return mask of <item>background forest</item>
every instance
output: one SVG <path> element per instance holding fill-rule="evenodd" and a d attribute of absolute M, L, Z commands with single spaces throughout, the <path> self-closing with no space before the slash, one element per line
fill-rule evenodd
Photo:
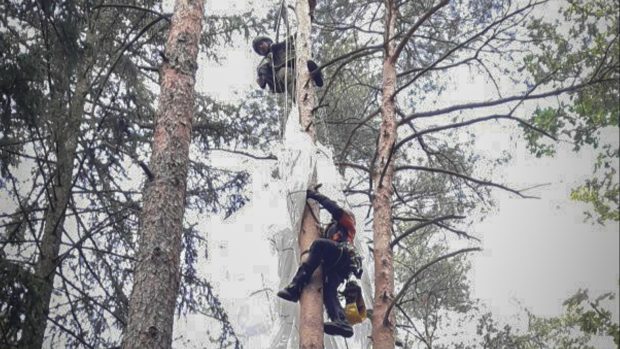
<path fill-rule="evenodd" d="M 373 238 L 363 242 L 378 260 L 386 252 L 393 283 L 372 285 L 390 295 L 383 304 L 375 294 L 373 329 L 392 339 L 374 342 L 374 348 L 617 348 L 620 344 L 618 320 L 619 125 L 620 61 L 618 0 L 554 0 L 350 1 L 317 1 L 310 34 L 312 57 L 319 63 L 326 82 L 317 92 L 312 114 L 317 141 L 333 149 L 334 163 L 347 184 L 343 191 Z M 177 58 L 164 46 L 176 13 L 172 1 L 3 1 L 0 8 L 0 348 L 120 348 L 127 327 L 138 260 L 145 193 L 158 174 L 152 161 L 163 68 Z M 268 210 L 270 172 L 290 107 L 290 98 L 260 90 L 253 79 L 259 58 L 251 50 L 251 39 L 266 34 L 279 41 L 298 31 L 295 1 L 217 3 L 207 0 L 200 34 L 183 219 L 180 237 L 179 288 L 173 313 L 165 314 L 174 325 L 173 348 L 266 348 L 258 338 L 270 336 L 267 328 L 255 333 L 241 321 L 223 268 L 235 273 L 237 264 L 222 267 L 221 246 L 270 259 L 271 250 L 253 250 L 244 236 L 283 220 Z M 277 276 L 266 271 L 260 289 L 246 284 L 248 299 L 258 291 L 271 303 L 277 290 Z M 239 258 L 240 270 L 251 269 L 253 260 Z M 527 293 L 515 294 L 512 278 Z M 533 299 L 554 305 L 527 304 Z"/>

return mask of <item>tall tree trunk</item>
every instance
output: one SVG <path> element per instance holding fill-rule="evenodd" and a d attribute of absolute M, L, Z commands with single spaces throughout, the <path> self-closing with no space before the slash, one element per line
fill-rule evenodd
<path fill-rule="evenodd" d="M 148 348 L 171 348 L 174 312 L 180 281 L 180 257 L 182 250 L 182 231 L 185 200 L 194 99 L 195 74 L 197 69 L 197 59 L 204 7 L 204 0 L 177 0 L 165 48 L 165 61 L 162 67 L 159 107 L 156 117 L 150 169 L 154 177 L 145 187 L 137 259 L 134 270 L 134 283 L 131 295 L 129 317 L 123 340 L 123 348 L 129 349 Z"/>
<path fill-rule="evenodd" d="M 392 184 L 394 173 L 394 167 L 391 153 L 396 140 L 395 103 L 393 96 L 396 87 L 395 48 L 393 38 L 395 31 L 396 11 L 395 0 L 385 0 L 386 9 L 385 22 L 383 74 L 381 114 L 383 119 L 380 128 L 376 160 L 374 164 L 372 176 L 374 189 L 373 210 L 373 228 L 375 272 L 375 287 L 374 308 L 372 320 L 372 336 L 374 349 L 394 349 L 394 333 L 395 323 L 393 314 L 389 317 L 387 323 L 383 323 L 387 308 L 394 295 L 394 279 L 393 254 L 390 246 L 392 223 L 392 197 L 393 193 Z"/>
<path fill-rule="evenodd" d="M 60 262 L 58 258 L 62 239 L 65 214 L 72 193 L 73 175 L 73 169 L 78 143 L 86 98 L 90 84 L 89 74 L 93 51 L 89 45 L 80 61 L 80 65 L 75 69 L 77 82 L 74 91 L 70 91 L 71 87 L 70 82 L 71 69 L 66 64 L 66 57 L 54 55 L 55 65 L 61 70 L 52 75 L 58 86 L 49 88 L 57 93 L 52 93 L 50 117 L 53 127 L 52 127 L 56 165 L 54 170 L 51 174 L 50 187 L 47 191 L 48 204 L 44 219 L 43 232 L 40 243 L 40 254 L 34 269 L 34 280 L 29 290 L 28 308 L 25 317 L 25 326 L 20 340 L 19 347 L 25 349 L 40 349 L 43 345 L 51 298 L 54 287 L 54 280 L 56 269 Z M 93 39 L 93 32 L 89 30 L 86 41 L 92 45 Z M 68 111 L 66 105 L 67 96 L 71 96 Z M 54 42 L 59 46 L 64 43 Z"/>
<path fill-rule="evenodd" d="M 311 44 L 310 37 L 311 31 L 310 6 L 308 0 L 297 0 L 296 7 L 296 13 L 298 21 L 298 26 L 295 46 L 296 54 L 296 82 L 295 93 L 299 111 L 300 123 L 315 143 L 316 141 L 316 133 L 314 125 L 313 110 L 316 103 L 316 97 L 313 83 L 307 68 L 307 62 L 311 56 Z M 300 300 L 300 314 L 299 341 L 301 349 L 323 349 L 323 317 L 322 272 L 320 267 L 313 275 L 308 285 L 304 288 Z M 300 251 L 307 251 L 314 240 L 320 236 L 319 224 L 314 217 L 318 217 L 318 205 L 313 202 L 307 205 L 304 211 L 302 226 L 299 237 L 299 245 Z M 312 175 L 311 186 L 316 185 L 316 171 Z"/>

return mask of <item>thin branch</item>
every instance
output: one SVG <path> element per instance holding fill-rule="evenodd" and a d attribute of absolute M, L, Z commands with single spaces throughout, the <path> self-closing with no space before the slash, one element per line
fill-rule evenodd
<path fill-rule="evenodd" d="M 446 224 L 440 222 L 435 224 L 437 225 L 437 226 L 444 229 L 454 233 L 456 234 L 460 237 L 464 237 L 468 239 L 478 241 L 476 242 L 481 242 L 481 240 L 465 232 L 466 231 L 459 230 L 449 226 Z"/>
<path fill-rule="evenodd" d="M 535 131 L 542 134 L 547 137 L 557 141 L 557 138 L 542 129 L 531 124 L 519 118 L 509 115 L 504 115 L 494 114 L 469 120 L 431 128 L 418 132 L 404 138 L 396 144 L 395 150 L 397 150 L 408 142 L 424 135 L 435 132 L 467 126 L 478 123 L 490 120 L 495 120 L 504 119 L 516 121 L 522 125 Z"/>
<path fill-rule="evenodd" d="M 490 107 L 515 101 L 538 99 L 554 96 L 569 92 L 572 92 L 588 86 L 600 83 L 617 81 L 613 79 L 602 79 L 600 80 L 593 80 L 564 88 L 550 91 L 538 94 L 529 94 L 529 92 L 522 94 L 490 101 L 470 103 L 458 105 L 432 111 L 411 114 L 410 116 L 402 119 L 398 122 L 398 127 L 410 121 L 417 118 L 430 117 L 450 113 L 456 111 L 467 109 L 473 109 Z"/>
<path fill-rule="evenodd" d="M 94 347 L 86 342 L 82 337 L 70 329 L 66 327 L 57 321 L 55 318 L 48 316 L 48 320 L 50 321 L 56 326 L 73 337 L 79 342 L 86 347 L 92 349 L 94 349 Z"/>
<path fill-rule="evenodd" d="M 441 0 L 440 3 L 433 7 L 421 17 L 418 20 L 405 34 L 403 38 L 398 45 L 395 50 L 393 55 L 389 58 L 392 63 L 396 63 L 397 60 L 402 51 L 411 37 L 420 26 L 432 15 L 440 9 L 449 3 L 449 0 Z"/>
<path fill-rule="evenodd" d="M 237 150 L 233 150 L 220 148 L 212 148 L 214 149 L 210 149 L 210 151 L 218 151 L 230 153 L 237 154 L 249 157 L 254 159 L 261 160 L 277 160 L 276 156 L 272 154 L 262 156 L 254 155 L 253 154 Z"/>
<path fill-rule="evenodd" d="M 539 197 L 532 196 L 528 196 L 521 193 L 521 191 L 510 188 L 503 185 L 499 184 L 489 181 L 477 179 L 463 174 L 448 170 L 439 168 L 435 168 L 420 166 L 406 165 L 408 166 L 400 166 L 395 169 L 395 171 L 410 170 L 418 170 L 430 172 L 446 174 L 452 176 L 453 176 L 469 181 L 473 182 L 480 185 L 496 187 L 515 194 L 523 198 L 534 198 L 539 199 Z"/>
<path fill-rule="evenodd" d="M 348 149 L 352 142 L 354 136 L 358 129 L 365 125 L 365 124 L 377 115 L 379 114 L 380 110 L 381 109 L 377 109 L 377 110 L 370 114 L 365 118 L 358 123 L 352 130 L 349 135 L 346 141 L 342 151 L 340 154 L 340 159 L 344 159 L 345 156 Z"/>
<path fill-rule="evenodd" d="M 409 86 L 428 71 L 444 60 L 449 57 L 455 52 L 472 42 L 479 37 L 483 35 L 494 27 L 523 12 L 530 8 L 537 6 L 544 3 L 549 0 L 544 0 L 534 3 L 530 3 L 526 6 L 511 13 L 503 17 L 492 23 L 482 30 L 456 46 L 449 50 L 444 54 L 423 70 L 414 76 L 412 79 L 396 89 L 390 98 L 393 98 L 399 93 Z"/>
<path fill-rule="evenodd" d="M 400 235 L 393 240 L 390 244 L 390 248 L 393 248 L 400 241 L 418 230 L 430 225 L 432 225 L 445 220 L 454 219 L 464 219 L 464 216 L 448 215 L 447 216 L 439 217 L 416 225 L 408 229 Z"/>
<path fill-rule="evenodd" d="M 150 13 L 156 15 L 160 17 L 164 17 L 168 22 L 170 22 L 170 18 L 173 14 L 163 14 L 154 10 L 149 9 L 141 7 L 131 5 L 119 4 L 100 4 L 102 5 L 97 5 L 93 7 L 93 11 L 102 8 L 127 8 L 141 11 Z"/>
<path fill-rule="evenodd" d="M 399 292 L 390 303 L 388 307 L 384 316 L 383 323 L 387 327 L 389 324 L 389 314 L 393 308 L 404 295 L 407 290 L 412 282 L 424 271 L 433 265 L 439 262 L 457 255 L 459 254 L 476 251 L 481 251 L 481 248 L 477 247 L 467 248 L 461 249 L 439 257 L 433 260 L 421 267 L 405 282 L 403 286 Z"/>
<path fill-rule="evenodd" d="M 346 162 L 338 162 L 334 164 L 342 167 L 348 167 L 357 169 L 370 173 L 370 169 L 369 168 L 362 165 Z"/>

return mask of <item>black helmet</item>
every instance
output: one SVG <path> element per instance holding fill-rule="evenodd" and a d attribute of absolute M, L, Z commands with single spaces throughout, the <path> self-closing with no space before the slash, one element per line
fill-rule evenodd
<path fill-rule="evenodd" d="M 271 45 L 273 42 L 269 37 L 261 36 L 259 36 L 254 39 L 252 43 L 252 46 L 254 50 L 257 54 L 262 55 L 259 51 L 258 49 L 260 44 L 263 42 L 267 42 Z"/>

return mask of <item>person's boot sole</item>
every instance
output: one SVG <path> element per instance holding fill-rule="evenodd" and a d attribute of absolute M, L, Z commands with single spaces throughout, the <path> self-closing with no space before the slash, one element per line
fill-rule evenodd
<path fill-rule="evenodd" d="M 311 74 L 311 76 L 315 83 L 317 87 L 322 87 L 324 83 L 322 75 L 322 71 L 318 70 L 318 65 L 313 61 L 311 60 L 307 62 L 308 69 Z"/>
<path fill-rule="evenodd" d="M 299 297 L 297 297 L 289 292 L 284 290 L 282 290 L 277 293 L 277 296 L 285 300 L 292 302 L 297 302 L 299 299 Z"/>
<path fill-rule="evenodd" d="M 350 326 L 348 329 L 331 322 L 328 322 L 324 324 L 324 333 L 330 335 L 336 335 L 341 336 L 347 338 L 349 338 L 353 336 L 353 330 Z"/>

